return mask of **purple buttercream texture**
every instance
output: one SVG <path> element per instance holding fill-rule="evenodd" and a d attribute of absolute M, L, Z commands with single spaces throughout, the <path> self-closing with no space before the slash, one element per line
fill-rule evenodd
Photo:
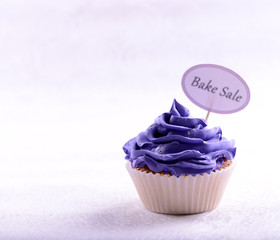
<path fill-rule="evenodd" d="M 224 137 L 222 137 L 222 130 L 218 127 L 212 128 L 208 128 L 205 119 L 194 118 L 190 117 L 189 110 L 180 104 L 174 99 L 172 106 L 170 111 L 161 115 L 155 119 L 155 121 L 145 132 L 141 132 L 138 136 L 130 140 L 124 145 L 123 149 L 126 154 L 126 159 L 131 162 L 133 168 L 148 166 L 153 172 L 160 172 L 169 173 L 178 177 L 184 174 L 190 174 L 192 175 L 205 173 L 209 173 L 213 170 L 220 169 L 223 162 L 223 158 L 230 160 L 234 158 L 236 150 L 234 140 L 229 141 Z"/>

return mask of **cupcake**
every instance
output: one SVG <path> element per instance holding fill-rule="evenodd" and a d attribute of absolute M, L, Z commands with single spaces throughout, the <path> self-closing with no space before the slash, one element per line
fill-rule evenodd
<path fill-rule="evenodd" d="M 146 208 L 151 211 L 159 213 L 170 214 L 193 214 L 208 211 L 216 208 L 219 203 L 235 165 L 234 159 L 236 150 L 234 141 L 225 139 L 222 135 L 220 127 L 211 128 L 207 127 L 207 123 L 204 119 L 191 117 L 188 109 L 183 106 L 174 100 L 170 111 L 163 114 L 156 118 L 154 123 L 145 131 L 130 140 L 124 145 L 123 149 L 126 155 L 127 162 L 126 167 L 133 181 L 140 198 Z"/>

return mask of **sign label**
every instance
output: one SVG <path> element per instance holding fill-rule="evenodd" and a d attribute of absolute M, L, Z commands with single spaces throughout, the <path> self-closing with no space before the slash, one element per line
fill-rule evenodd
<path fill-rule="evenodd" d="M 206 110 L 210 112 L 221 113 L 227 114 L 228 113 L 233 113 L 241 110 L 247 106 L 249 102 L 250 98 L 250 92 L 249 88 L 244 80 L 237 74 L 231 70 L 221 66 L 210 64 L 200 64 L 202 65 L 197 65 L 187 70 L 184 74 L 182 80 L 182 87 L 184 92 L 187 96 L 193 103 Z"/>

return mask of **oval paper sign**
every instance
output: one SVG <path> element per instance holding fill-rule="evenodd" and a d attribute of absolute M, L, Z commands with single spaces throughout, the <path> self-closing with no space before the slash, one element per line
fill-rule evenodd
<path fill-rule="evenodd" d="M 185 72 L 182 79 L 182 87 L 184 92 L 187 96 L 193 103 L 206 110 L 211 112 L 227 114 L 228 113 L 233 113 L 241 110 L 246 107 L 249 102 L 250 98 L 250 92 L 249 88 L 243 79 L 237 74 L 231 70 L 221 66 L 210 64 L 203 64 L 192 67 Z"/>

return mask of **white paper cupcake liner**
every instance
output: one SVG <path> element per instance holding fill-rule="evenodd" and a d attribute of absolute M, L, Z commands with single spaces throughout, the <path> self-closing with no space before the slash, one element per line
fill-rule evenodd
<path fill-rule="evenodd" d="M 178 177 L 174 176 L 163 175 L 137 170 L 131 167 L 131 163 L 127 162 L 126 167 L 133 181 L 140 198 L 146 208 L 151 211 L 159 213 L 172 214 L 190 214 L 199 213 L 211 210 L 217 207 L 221 199 L 229 179 L 232 173 L 235 164 L 234 162 L 229 166 L 225 168 L 209 174 L 197 175 L 193 176 L 189 175 L 187 177 L 183 176 Z"/>

